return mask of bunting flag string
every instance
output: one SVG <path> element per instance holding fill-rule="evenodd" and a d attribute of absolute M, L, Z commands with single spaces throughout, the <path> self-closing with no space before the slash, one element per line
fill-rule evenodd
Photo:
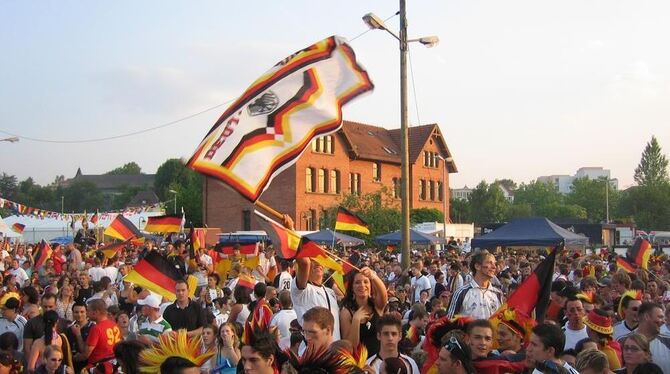
<path fill-rule="evenodd" d="M 83 213 L 61 213 L 38 208 L 31 207 L 23 204 L 0 197 L 0 208 L 4 208 L 12 211 L 21 216 L 34 216 L 35 218 L 42 219 L 48 218 L 69 221 L 73 220 L 77 222 L 83 220 L 92 221 L 95 216 L 95 222 L 102 220 L 114 219 L 117 215 L 121 214 L 125 216 L 141 213 L 161 207 L 164 204 L 160 203 L 136 207 L 128 208 L 121 210 L 115 210 L 103 212 L 96 212 L 91 214 Z"/>

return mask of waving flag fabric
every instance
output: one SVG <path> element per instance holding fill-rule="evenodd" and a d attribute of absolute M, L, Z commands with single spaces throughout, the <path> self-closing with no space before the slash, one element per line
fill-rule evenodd
<path fill-rule="evenodd" d="M 249 255 L 253 254 L 256 250 L 257 245 L 255 242 L 250 244 L 245 244 L 227 245 L 219 247 L 218 251 L 226 255 L 233 255 L 236 248 L 240 250 L 240 255 Z"/>
<path fill-rule="evenodd" d="M 108 236 L 125 241 L 132 238 L 141 238 L 142 236 L 140 232 L 134 224 L 122 215 L 120 213 L 105 230 L 104 235 Z"/>
<path fill-rule="evenodd" d="M 103 247 L 99 249 L 103 254 L 105 258 L 110 259 L 117 255 L 120 252 L 128 245 L 130 244 L 130 240 L 126 240 L 126 241 L 119 243 L 113 243 Z"/>
<path fill-rule="evenodd" d="M 336 272 L 345 273 L 343 266 L 336 261 L 322 248 L 314 242 L 304 237 L 303 236 L 300 248 L 296 256 L 298 258 L 310 258 L 314 260 L 325 268 L 328 268 Z"/>
<path fill-rule="evenodd" d="M 151 251 L 146 255 L 144 259 L 140 260 L 124 278 L 126 281 L 147 289 L 164 297 L 170 301 L 174 301 L 176 298 L 175 289 L 177 280 L 182 279 L 180 274 L 172 263 L 155 251 Z M 190 297 L 194 296 L 197 285 L 197 280 L 194 276 L 189 275 L 186 280 L 188 284 Z"/>
<path fill-rule="evenodd" d="M 653 248 L 651 244 L 648 240 L 638 237 L 635 242 L 629 253 L 629 262 L 633 262 L 646 271 L 648 268 L 649 260 L 653 252 Z"/>
<path fill-rule="evenodd" d="M 359 95 L 374 88 L 366 71 L 358 64 L 352 48 L 340 37 L 333 36 L 316 43 L 284 59 L 259 78 L 225 111 L 202 141 L 189 161 L 187 166 L 199 172 L 219 179 L 229 185 L 251 201 L 255 201 L 275 176 L 292 165 L 314 138 L 337 131 L 341 127 L 343 105 Z"/>
<path fill-rule="evenodd" d="M 149 217 L 143 231 L 154 233 L 175 233 L 180 231 L 181 227 L 182 219 L 182 215 L 165 215 L 159 216 Z"/>
<path fill-rule="evenodd" d="M 34 261 L 34 269 L 38 269 L 43 266 L 47 259 L 51 257 L 53 251 L 49 244 L 43 239 L 38 245 L 36 250 L 33 255 Z"/>
<path fill-rule="evenodd" d="M 286 228 L 282 225 L 270 219 L 258 211 L 255 211 L 257 221 L 260 225 L 262 230 L 264 230 L 270 239 L 276 254 L 280 258 L 289 260 L 295 258 L 299 247 L 300 246 L 301 236 L 293 231 Z"/>
<path fill-rule="evenodd" d="M 340 231 L 354 231 L 369 235 L 370 233 L 367 223 L 360 218 L 355 214 L 342 207 L 339 207 L 337 215 L 336 220 L 335 230 Z"/>
<path fill-rule="evenodd" d="M 22 234 L 25 228 L 25 225 L 18 223 L 14 223 L 12 226 L 12 230 L 20 234 Z"/>
<path fill-rule="evenodd" d="M 626 259 L 620 256 L 616 258 L 617 269 L 622 269 L 628 273 L 634 273 L 635 271 L 635 266 Z"/>

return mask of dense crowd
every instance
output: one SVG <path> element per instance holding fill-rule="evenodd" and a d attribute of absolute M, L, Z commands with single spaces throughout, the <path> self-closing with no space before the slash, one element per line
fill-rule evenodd
<path fill-rule="evenodd" d="M 50 258 L 39 269 L 34 266 L 35 245 L 16 242 L 1 252 L 0 271 L 3 287 L 0 296 L 0 373 L 134 373 L 156 371 L 164 373 L 264 373 L 358 372 L 404 374 L 437 373 L 670 373 L 670 304 L 670 266 L 665 257 L 654 257 L 647 271 L 640 269 L 631 273 L 617 269 L 614 256 L 604 251 L 589 256 L 575 250 L 562 250 L 557 256 L 551 291 L 551 300 L 544 316 L 528 318 L 509 312 L 495 323 L 491 317 L 547 256 L 545 249 L 470 250 L 467 244 L 451 241 L 447 250 L 414 249 L 407 273 L 402 270 L 399 255 L 385 250 L 363 249 L 332 249 L 353 265 L 341 290 L 331 273 L 321 262 L 308 258 L 289 260 L 278 258 L 271 246 L 258 245 L 255 254 L 221 254 L 214 248 L 199 249 L 191 257 L 185 241 L 158 244 L 149 239 L 140 245 L 130 245 L 110 259 L 94 248 L 71 244 L 54 247 Z M 174 302 L 124 279 L 135 265 L 153 251 L 165 257 L 184 275 L 194 275 L 198 285 L 177 279 Z M 188 340 L 197 342 L 201 360 L 186 353 L 163 357 L 157 369 L 148 369 L 140 353 L 165 343 L 163 338 L 184 329 Z M 228 273 L 218 274 L 216 263 L 225 258 L 233 263 Z M 254 257 L 254 268 L 245 266 Z"/>

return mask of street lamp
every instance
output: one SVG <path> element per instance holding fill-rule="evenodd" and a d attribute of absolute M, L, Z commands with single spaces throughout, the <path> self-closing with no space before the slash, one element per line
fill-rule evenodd
<path fill-rule="evenodd" d="M 174 214 L 176 214 L 177 202 L 177 191 L 170 189 L 168 192 L 174 195 L 173 197 L 174 199 Z"/>
<path fill-rule="evenodd" d="M 447 210 L 446 177 L 447 163 L 453 161 L 453 157 L 444 157 L 440 155 L 436 155 L 438 159 L 443 160 L 442 175 L 442 189 L 443 211 L 443 238 L 446 244 L 446 234 L 447 214 Z"/>
<path fill-rule="evenodd" d="M 19 138 L 15 136 L 7 138 L 1 139 L 0 140 L 0 141 L 4 141 L 12 143 L 18 142 L 19 140 Z"/>
<path fill-rule="evenodd" d="M 410 226 L 409 197 L 409 161 L 408 138 L 408 107 L 407 68 L 408 42 L 418 42 L 428 47 L 436 45 L 439 41 L 438 36 L 433 36 L 416 39 L 407 39 L 406 0 L 399 0 L 399 7 L 400 29 L 398 35 L 388 28 L 380 18 L 372 13 L 369 13 L 363 16 L 363 21 L 372 29 L 377 29 L 386 31 L 399 41 L 400 57 L 400 95 L 401 137 L 400 151 L 401 161 L 401 179 L 400 183 L 401 197 L 401 247 L 402 259 L 401 263 L 403 270 L 409 269 L 410 251 L 410 241 L 409 230 Z"/>

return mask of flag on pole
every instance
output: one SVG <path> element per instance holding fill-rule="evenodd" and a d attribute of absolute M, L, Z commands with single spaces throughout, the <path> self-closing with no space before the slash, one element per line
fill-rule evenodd
<path fill-rule="evenodd" d="M 92 224 L 97 226 L 97 224 L 99 220 L 99 214 L 97 210 L 96 209 L 96 213 L 95 213 L 91 216 L 90 221 Z"/>
<path fill-rule="evenodd" d="M 183 279 L 180 274 L 172 263 L 155 251 L 147 253 L 144 259 L 140 260 L 128 274 L 124 278 L 124 280 L 147 289 L 162 296 L 171 301 L 176 299 L 175 289 L 176 283 L 179 279 Z M 193 296 L 197 285 L 197 279 L 190 274 L 187 279 L 190 295 Z"/>
<path fill-rule="evenodd" d="M 22 234 L 25 228 L 25 225 L 18 223 L 14 223 L 12 226 L 12 230 L 16 232 L 17 233 Z"/>
<path fill-rule="evenodd" d="M 343 266 L 337 262 L 322 248 L 317 244 L 309 239 L 303 236 L 296 258 L 311 258 L 324 267 L 332 270 L 336 272 L 345 273 Z"/>
<path fill-rule="evenodd" d="M 620 256 L 616 258 L 617 269 L 623 269 L 625 272 L 630 273 L 634 273 L 635 271 L 635 266 L 626 259 Z"/>
<path fill-rule="evenodd" d="M 49 259 L 51 256 L 53 251 L 49 244 L 43 239 L 38 245 L 36 250 L 33 255 L 34 261 L 34 269 L 38 269 L 42 267 L 48 258 Z"/>
<path fill-rule="evenodd" d="M 129 220 L 123 216 L 124 215 L 119 214 L 104 231 L 104 235 L 119 239 L 124 241 L 133 238 L 142 238 L 142 235 L 135 225 Z"/>
<path fill-rule="evenodd" d="M 130 244 L 131 240 L 129 239 L 125 241 L 120 243 L 113 243 L 98 249 L 98 250 L 102 252 L 105 258 L 110 259 L 114 257 L 128 245 Z"/>
<path fill-rule="evenodd" d="M 634 243 L 628 254 L 628 258 L 629 262 L 635 263 L 644 270 L 648 269 L 649 260 L 653 252 L 653 248 L 651 244 L 648 240 L 638 237 Z"/>
<path fill-rule="evenodd" d="M 144 228 L 144 231 L 154 233 L 176 233 L 180 231 L 182 223 L 182 215 L 164 215 L 160 216 L 148 217 L 147 222 Z"/>
<path fill-rule="evenodd" d="M 374 88 L 366 72 L 358 63 L 351 47 L 341 37 L 333 36 L 316 43 L 284 59 L 255 81 L 220 117 L 202 141 L 187 164 L 189 168 L 223 181 L 251 201 L 255 201 L 276 175 L 293 164 L 314 138 L 337 131 L 342 125 L 342 106 L 361 94 Z"/>
<path fill-rule="evenodd" d="M 270 239 L 275 250 L 276 255 L 280 258 L 289 260 L 296 257 L 299 246 L 300 246 L 301 236 L 295 232 L 286 228 L 282 225 L 272 220 L 255 209 L 256 218 L 262 230 L 264 230 Z"/>
<path fill-rule="evenodd" d="M 369 228 L 367 223 L 355 214 L 346 209 L 339 206 L 337 215 L 336 220 L 335 230 L 340 231 L 354 231 L 362 233 L 368 235 L 370 234 Z"/>

